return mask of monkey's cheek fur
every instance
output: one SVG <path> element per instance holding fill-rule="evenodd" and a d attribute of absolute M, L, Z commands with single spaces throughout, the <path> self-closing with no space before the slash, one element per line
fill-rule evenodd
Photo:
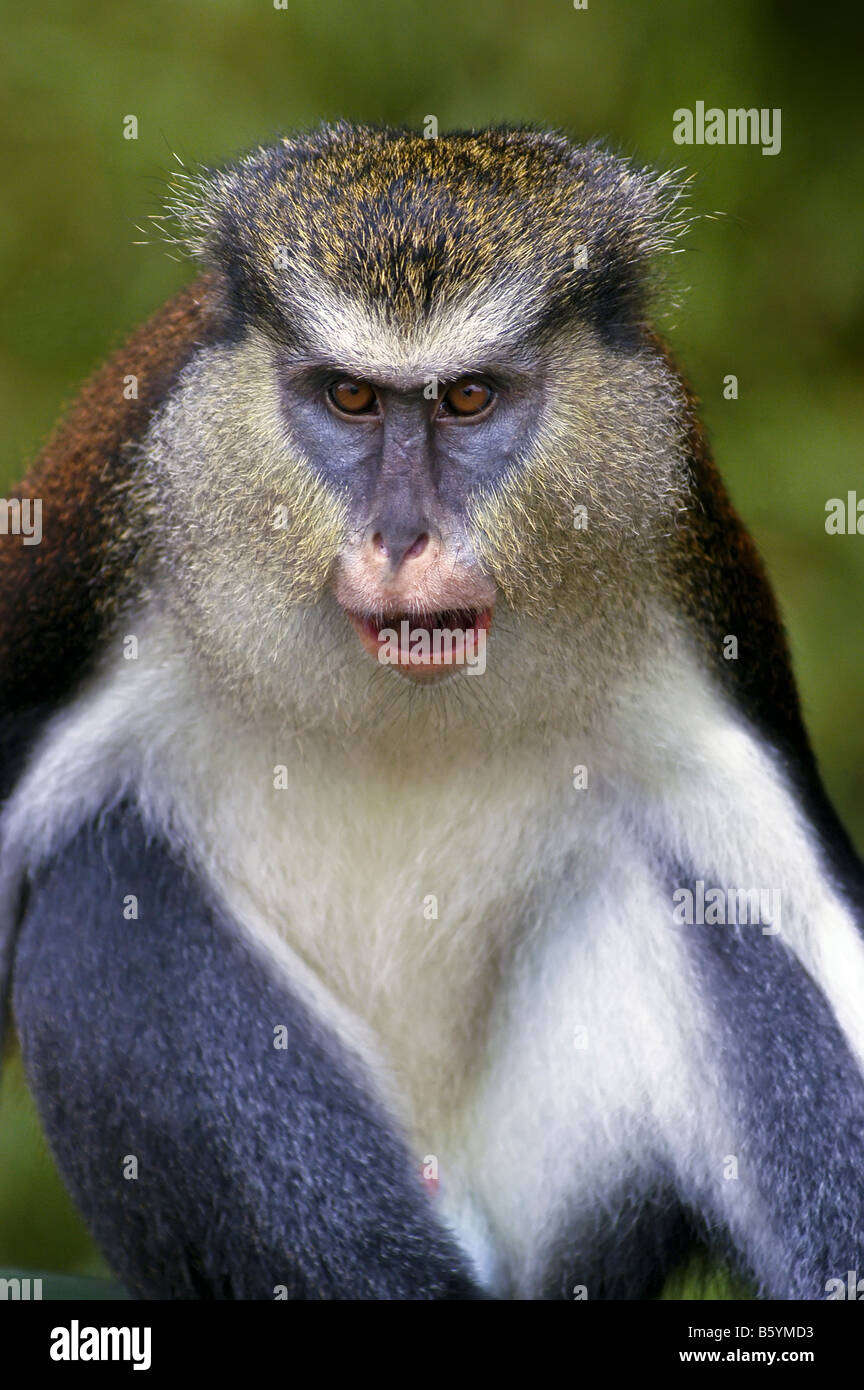
<path fill-rule="evenodd" d="M 345 610 L 367 653 L 382 665 L 391 667 L 399 674 L 416 683 L 433 683 L 464 670 L 475 672 L 485 669 L 485 642 L 492 620 L 492 606 L 480 609 L 456 609 L 431 613 L 395 613 L 384 616 L 368 616 Z"/>

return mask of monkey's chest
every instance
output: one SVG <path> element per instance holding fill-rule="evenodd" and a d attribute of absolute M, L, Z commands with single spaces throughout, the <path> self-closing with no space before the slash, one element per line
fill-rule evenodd
<path fill-rule="evenodd" d="M 491 765 L 384 769 L 323 763 L 290 771 L 276 790 L 263 759 L 260 780 L 247 774 L 215 808 L 211 797 L 196 809 L 223 895 L 235 916 L 285 943 L 348 1019 L 354 1016 L 371 1035 L 392 1081 L 393 1113 L 404 1123 L 419 1166 L 438 1180 L 439 1208 L 492 1279 L 531 1287 L 545 1258 L 540 1248 L 553 1208 L 574 1190 L 581 1192 L 588 1224 L 611 1179 L 622 1182 L 621 1156 L 651 1150 L 642 1134 L 647 1096 L 659 1089 L 670 1104 L 690 1094 L 681 1081 L 688 1064 L 679 1029 L 688 1009 L 675 936 L 668 929 L 668 905 L 651 866 L 600 795 L 576 793 L 562 771 L 573 763 L 560 755 L 546 763 L 516 753 Z M 623 1026 L 619 1010 L 626 999 L 638 999 L 645 1016 L 638 1029 Z M 687 1129 L 683 1107 L 669 1125 Z"/>
<path fill-rule="evenodd" d="M 553 883 L 564 875 L 563 833 L 566 810 L 535 762 L 514 757 L 508 767 L 388 770 L 320 764 L 287 772 L 283 786 L 234 807 L 230 818 L 244 827 L 239 834 L 209 822 L 220 843 L 212 855 L 232 907 L 241 917 L 251 912 L 298 954 L 331 993 L 368 1025 L 379 1040 L 420 1130 L 452 1110 L 470 1090 L 488 1047 L 495 1013 L 523 941 L 537 928 Z M 570 787 L 570 834 L 577 834 Z"/>

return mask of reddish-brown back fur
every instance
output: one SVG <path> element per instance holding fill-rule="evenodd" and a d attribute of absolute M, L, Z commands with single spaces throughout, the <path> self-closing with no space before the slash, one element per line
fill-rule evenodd
<path fill-rule="evenodd" d="M 124 536 L 124 482 L 129 466 L 129 446 L 143 435 L 151 415 L 198 344 L 213 338 L 217 317 L 211 302 L 212 277 L 202 276 L 162 307 L 93 375 L 21 484 L 9 496 L 39 498 L 42 502 L 43 539 L 39 545 L 24 545 L 20 535 L 0 535 L 0 709 L 6 713 L 59 700 L 82 671 L 97 644 L 104 615 L 119 592 L 134 555 L 135 536 Z M 137 377 L 138 399 L 124 399 L 124 377 Z"/>

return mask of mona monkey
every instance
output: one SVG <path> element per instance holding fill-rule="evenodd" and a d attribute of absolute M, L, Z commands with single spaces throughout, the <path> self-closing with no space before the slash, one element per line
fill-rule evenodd
<path fill-rule="evenodd" d="M 648 1298 L 699 1243 L 772 1299 L 818 1299 L 864 1263 L 864 962 L 861 867 L 823 789 L 803 725 L 777 607 L 752 541 L 728 501 L 684 381 L 645 317 L 653 278 L 685 229 L 680 183 L 554 133 L 507 127 L 439 137 L 341 124 L 259 148 L 225 169 L 180 176 L 165 226 L 205 269 L 96 373 L 16 495 L 42 501 L 42 544 L 2 536 L 3 965 L 29 1083 L 63 1179 L 115 1273 L 138 1298 L 483 1299 Z M 449 650 L 422 640 L 455 630 Z"/>

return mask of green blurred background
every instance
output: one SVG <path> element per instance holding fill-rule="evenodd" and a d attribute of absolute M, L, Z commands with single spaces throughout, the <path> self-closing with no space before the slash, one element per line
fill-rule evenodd
<path fill-rule="evenodd" d="M 0 252 L 4 273 L 0 312 L 0 413 L 5 427 L 0 490 L 19 474 L 80 382 L 114 344 L 192 274 L 157 245 L 137 246 L 135 224 L 157 209 L 173 151 L 185 162 L 216 163 L 283 130 L 337 117 L 419 125 L 433 113 L 442 129 L 518 119 L 564 127 L 580 138 L 601 136 L 646 163 L 694 170 L 693 203 L 702 214 L 675 263 L 676 301 L 658 316 L 701 398 L 721 469 L 769 564 L 788 623 L 806 712 L 831 793 L 860 845 L 864 846 L 864 729 L 860 709 L 864 653 L 858 618 L 864 583 L 864 537 L 825 535 L 825 501 L 864 486 L 859 453 L 864 434 L 861 219 L 864 161 L 858 45 L 839 17 L 793 0 L 591 0 L 583 12 L 566 0 L 289 0 L 285 11 L 266 0 L 42 0 L 35 6 L 2 4 L 4 56 L 0 60 Z M 103 1268 L 57 1180 L 14 1061 L 0 1092 L 0 1264 L 94 1274 Z M 675 146 L 672 112 L 700 100 L 709 106 L 782 108 L 782 152 L 773 158 L 750 146 Z M 739 378 L 739 400 L 723 400 L 723 377 Z M 138 117 L 139 139 L 123 139 L 123 118 Z"/>

